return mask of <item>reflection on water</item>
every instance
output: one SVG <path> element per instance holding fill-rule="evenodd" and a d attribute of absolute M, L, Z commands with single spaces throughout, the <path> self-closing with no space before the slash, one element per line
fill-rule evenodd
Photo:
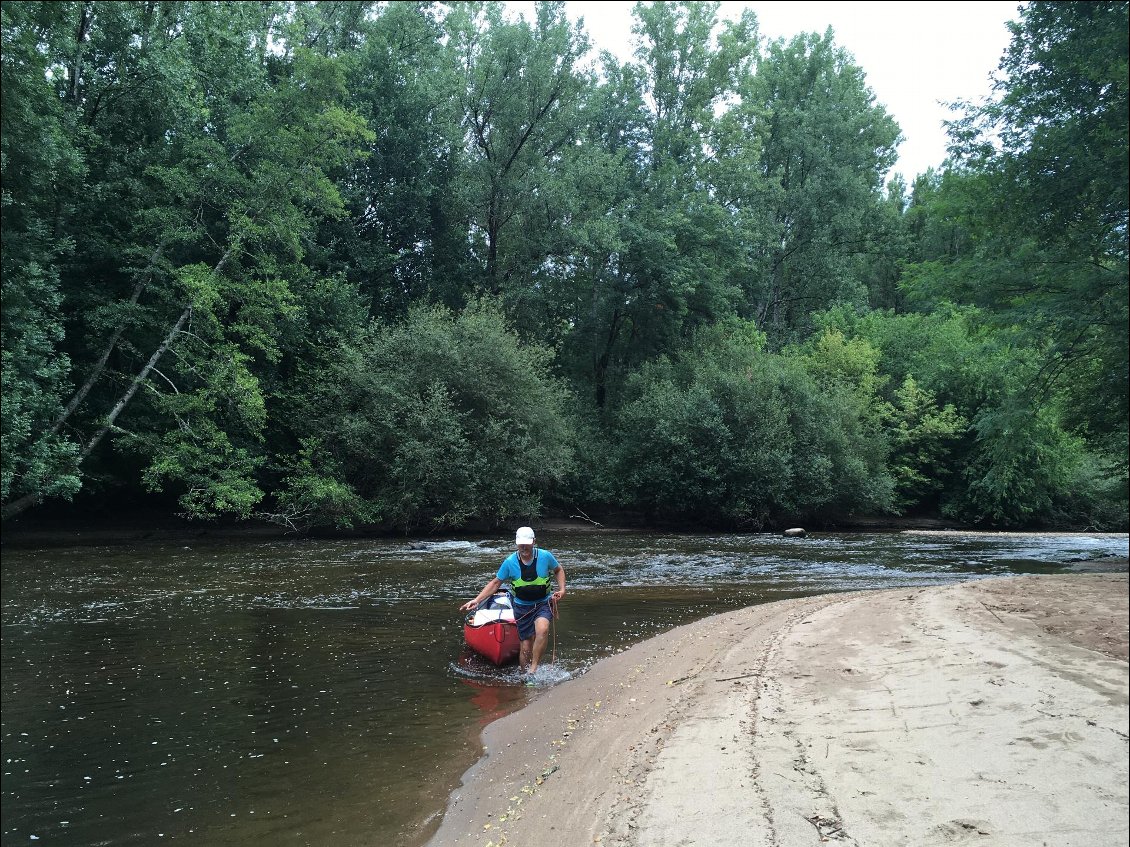
<path fill-rule="evenodd" d="M 478 733 L 485 723 L 520 706 L 540 689 L 524 687 L 513 669 L 495 668 L 465 651 L 457 605 L 476 593 L 511 549 L 506 539 L 455 539 L 440 541 L 317 541 L 5 551 L 3 565 L 2 711 L 4 843 L 63 842 L 72 845 L 139 845 L 170 837 L 201 844 L 421 843 L 434 826 L 450 789 L 478 753 Z M 597 659 L 679 624 L 749 604 L 826 592 L 934 584 L 1005 574 L 1060 572 L 1066 561 L 1127 554 L 1127 536 L 950 536 L 895 534 L 819 535 L 794 540 L 768 535 L 690 536 L 603 532 L 545 533 L 541 539 L 567 568 L 570 588 L 551 636 L 557 662 L 543 667 L 536 682 L 544 686 L 584 672 Z"/>

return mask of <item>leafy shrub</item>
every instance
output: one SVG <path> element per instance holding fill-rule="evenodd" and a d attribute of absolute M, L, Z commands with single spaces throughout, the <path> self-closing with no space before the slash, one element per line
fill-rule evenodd
<path fill-rule="evenodd" d="M 860 509 L 881 510 L 889 503 L 890 486 L 882 466 L 883 448 L 863 423 L 857 406 L 838 386 L 820 387 L 798 357 L 776 356 L 763 351 L 763 338 L 738 326 L 702 332 L 688 352 L 647 365 L 631 377 L 612 428 L 614 444 L 611 463 L 621 504 L 642 507 L 650 517 L 756 527 L 788 517 L 821 516 L 826 518 Z"/>
<path fill-rule="evenodd" d="M 939 409 L 934 395 L 919 386 L 912 377 L 907 376 L 896 393 L 894 404 L 884 404 L 883 417 L 892 449 L 889 464 L 895 487 L 895 505 L 901 511 L 933 503 L 951 475 L 950 455 L 959 444 L 969 424 L 950 403 Z"/>
<path fill-rule="evenodd" d="M 1111 499 L 1110 482 L 1082 440 L 1059 427 L 1051 410 L 1020 407 L 985 411 L 972 421 L 977 443 L 970 461 L 961 473 L 961 484 L 952 489 L 943 504 L 943 512 L 966 522 L 997 527 L 1021 527 L 1069 525 L 1115 528 L 1125 524 L 1125 510 L 1120 515 L 1116 500 Z"/>
<path fill-rule="evenodd" d="M 495 521 L 538 513 L 542 498 L 571 468 L 573 434 L 565 414 L 566 392 L 549 374 L 550 351 L 509 328 L 495 305 L 479 303 L 457 316 L 442 308 L 414 307 L 402 323 L 374 327 L 368 340 L 345 348 L 311 403 L 312 427 L 280 502 L 284 513 L 302 515 L 306 525 L 370 523 L 403 529 L 456 527 L 471 521 Z"/>

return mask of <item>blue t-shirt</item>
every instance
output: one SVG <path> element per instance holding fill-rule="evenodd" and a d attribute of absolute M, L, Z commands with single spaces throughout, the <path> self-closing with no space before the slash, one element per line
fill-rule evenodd
<path fill-rule="evenodd" d="M 559 564 L 551 552 L 534 547 L 534 551 L 537 559 L 537 576 L 541 578 L 550 576 L 558 569 Z M 499 568 L 496 576 L 500 581 L 508 582 L 521 577 L 521 568 L 517 551 L 506 558 Z M 515 597 L 514 602 L 521 605 L 536 605 L 533 603 L 526 603 Z"/>

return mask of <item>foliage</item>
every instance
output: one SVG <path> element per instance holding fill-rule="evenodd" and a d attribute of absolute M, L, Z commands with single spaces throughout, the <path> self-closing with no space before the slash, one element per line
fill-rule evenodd
<path fill-rule="evenodd" d="M 764 336 L 738 326 L 705 332 L 685 354 L 646 366 L 628 381 L 627 400 L 618 412 L 614 434 L 615 449 L 611 465 L 622 502 L 644 507 L 655 518 L 689 517 L 705 523 L 722 523 L 757 528 L 789 516 L 845 515 L 862 510 L 884 510 L 889 499 L 889 483 L 881 469 L 883 446 L 865 430 L 855 405 L 846 401 L 849 391 L 837 384 L 820 386 L 798 358 L 775 356 L 764 351 Z"/>
<path fill-rule="evenodd" d="M 13 245 L 6 248 L 0 264 L 4 277 L 2 308 L 4 340 L 2 374 L 4 397 L 0 405 L 2 472 L 0 476 L 0 494 L 5 502 L 29 495 L 70 497 L 80 488 L 77 463 L 79 447 L 64 435 L 50 430 L 62 411 L 59 394 L 68 364 L 66 357 L 56 352 L 56 346 L 62 336 L 58 313 L 57 275 L 31 261 L 20 267 L 15 251 L 20 249 Z"/>
<path fill-rule="evenodd" d="M 6 4 L 0 8 L 3 42 L 0 60 L 4 82 L 0 92 L 0 167 L 3 187 L 0 199 L 3 250 L 0 254 L 2 361 L 3 401 L 0 405 L 0 497 L 5 505 L 27 496 L 72 496 L 80 487 L 77 443 L 54 425 L 63 411 L 62 396 L 71 362 L 59 348 L 64 332 L 59 269 L 74 243 L 53 233 L 54 206 L 51 195 L 51 184 L 80 178 L 83 164 L 62 125 L 61 105 L 46 82 L 51 60 L 38 49 L 37 32 L 60 24 L 61 5 Z"/>
<path fill-rule="evenodd" d="M 925 504 L 935 505 L 937 495 L 945 488 L 951 473 L 950 457 L 969 425 L 950 403 L 939 409 L 935 397 L 920 386 L 908 375 L 895 394 L 895 403 L 884 406 L 884 421 L 891 438 L 890 470 L 894 479 L 896 507 L 901 511 L 918 508 Z"/>
<path fill-rule="evenodd" d="M 962 473 L 965 488 L 953 494 L 943 506 L 943 512 L 968 522 L 1007 528 L 1082 522 L 1094 526 L 1092 515 L 1103 508 L 1097 488 L 1104 482 L 1087 455 L 1081 440 L 1063 431 L 1047 410 L 1022 409 L 985 410 L 973 422 L 980 448 Z"/>
<path fill-rule="evenodd" d="M 1025 390 L 1047 399 L 1061 392 L 1069 398 L 1070 426 L 1082 436 L 1098 440 L 1126 473 L 1130 330 L 1127 236 L 1130 221 L 1128 124 L 1128 4 L 1124 2 L 1069 3 L 1033 2 L 1022 7 L 1019 21 L 1011 25 L 1013 40 L 1001 63 L 995 98 L 980 106 L 964 105 L 964 115 L 952 123 L 952 135 L 959 168 L 938 186 L 940 208 L 933 215 L 964 231 L 962 253 L 930 257 L 936 264 L 920 266 L 907 282 L 912 293 L 925 308 L 942 298 L 980 305 L 998 326 L 1022 328 L 1028 345 L 1040 351 L 1040 365 Z"/>
<path fill-rule="evenodd" d="M 750 234 L 748 260 L 742 278 L 747 313 L 782 341 L 808 330 L 806 315 L 838 302 L 867 303 L 864 257 L 882 252 L 877 239 L 885 234 L 881 219 L 883 175 L 893 164 L 900 130 L 866 86 L 864 74 L 846 51 L 836 46 L 831 30 L 823 35 L 807 34 L 770 43 L 755 72 L 742 81 L 741 104 L 722 121 L 718 146 L 722 153 L 725 195 L 738 205 Z"/>
<path fill-rule="evenodd" d="M 953 159 L 909 183 L 888 177 L 900 131 L 832 30 L 765 42 L 752 12 L 722 21 L 718 2 L 637 3 L 632 59 L 592 58 L 586 33 L 559 2 L 537 2 L 525 17 L 494 1 L 454 4 L 349 2 L 184 3 L 172 0 L 3 3 L 0 123 L 3 402 L 0 406 L 0 497 L 5 521 L 50 498 L 72 499 L 76 513 L 107 493 L 164 494 L 193 519 L 262 517 L 301 530 L 316 526 L 436 529 L 532 517 L 541 509 L 622 509 L 660 520 L 760 527 L 791 519 L 830 523 L 855 513 L 945 513 L 983 525 L 1125 526 L 1127 511 L 1127 160 L 1127 2 L 1025 3 L 988 102 L 962 105 L 951 126 Z"/>
<path fill-rule="evenodd" d="M 263 400 L 254 366 L 278 360 L 275 321 L 294 307 L 288 279 L 300 274 L 304 236 L 319 217 L 341 214 L 340 196 L 324 172 L 348 160 L 369 133 L 341 103 L 345 88 L 335 63 L 298 47 L 284 69 L 263 47 L 280 28 L 285 7 L 250 5 L 62 3 L 55 18 L 37 4 L 26 5 L 48 23 L 23 36 L 43 60 L 15 66 L 10 77 L 56 99 L 51 131 L 67 139 L 83 169 L 74 181 L 45 184 L 43 202 L 52 205 L 54 244 L 42 244 L 44 258 L 25 256 L 23 271 L 51 263 L 57 270 L 64 322 L 56 357 L 70 359 L 73 390 L 57 379 L 53 389 L 61 410 L 56 422 L 28 436 L 46 445 L 62 430 L 83 444 L 79 456 L 88 465 L 99 461 L 99 447 L 107 434 L 124 434 L 153 461 L 146 484 L 181 486 L 187 512 L 202 517 L 226 511 L 246 515 L 257 495 L 254 471 L 259 461 Z M 52 494 L 66 474 L 5 505 L 12 510 Z M 25 240 L 36 231 L 35 222 L 16 220 L 14 239 Z M 65 244 L 81 244 L 63 263 L 50 260 Z M 131 427 L 124 430 L 118 420 L 128 408 Z M 16 180 L 12 190 L 31 191 Z"/>
<path fill-rule="evenodd" d="M 364 154 L 334 174 L 349 214 L 345 217 L 323 221 L 318 238 L 310 245 L 312 265 L 323 275 L 341 275 L 364 296 L 371 316 L 402 317 L 413 302 L 435 299 L 458 308 L 466 298 L 465 285 L 482 276 L 467 248 L 465 222 L 467 211 L 457 198 L 463 132 L 457 107 L 461 91 L 460 74 L 445 44 L 444 21 L 437 5 L 393 2 L 379 7 L 372 3 L 353 25 L 323 46 L 343 64 L 350 101 L 376 133 L 364 147 Z M 326 13 L 334 17 L 343 4 L 331 4 Z"/>
<path fill-rule="evenodd" d="M 841 310 L 817 316 L 817 322 L 829 327 L 824 335 L 840 333 L 864 342 L 878 352 L 877 369 L 894 380 L 882 392 L 877 412 L 891 449 L 889 466 L 896 482 L 896 503 L 901 512 L 938 508 L 968 523 L 999 526 L 1076 525 L 1116 528 L 1125 523 L 1125 494 L 1099 448 L 1070 433 L 1064 422 L 1070 418 L 1057 404 L 1036 405 L 1025 389 L 1040 365 L 1040 351 L 1022 345 L 1023 331 L 1006 334 L 985 325 L 978 310 L 950 308 L 927 315 L 871 312 L 860 317 Z"/>
<path fill-rule="evenodd" d="M 715 115 L 735 96 L 739 80 L 749 73 L 756 44 L 754 23 L 748 16 L 737 22 L 718 22 L 718 3 L 652 3 L 637 6 L 635 60 L 621 65 L 610 56 L 603 56 L 602 79 L 583 106 L 587 130 L 580 156 L 570 156 L 567 174 L 580 200 L 574 207 L 565 247 L 570 251 L 537 275 L 550 293 L 541 304 L 552 321 L 569 327 L 561 341 L 562 361 L 591 394 L 600 410 L 634 367 L 682 345 L 694 329 L 734 315 L 739 294 L 729 275 L 741 249 L 730 216 L 713 187 L 711 146 Z"/>
<path fill-rule="evenodd" d="M 552 169 L 577 135 L 577 105 L 585 80 L 576 67 L 589 44 L 581 28 L 568 23 L 562 3 L 536 2 L 534 20 L 507 21 L 499 4 L 474 2 L 454 5 L 445 22 L 455 60 L 464 73 L 464 84 L 459 93 L 462 127 L 468 140 L 463 178 L 457 189 L 469 215 L 476 256 L 482 264 L 486 291 L 496 296 L 512 281 L 521 285 L 541 257 L 529 254 L 529 239 L 516 237 L 524 227 L 540 231 L 557 217 Z M 511 240 L 518 247 L 506 249 Z"/>
<path fill-rule="evenodd" d="M 450 528 L 474 519 L 498 520 L 536 514 L 541 499 L 570 469 L 573 433 L 565 416 L 565 394 L 548 373 L 549 351 L 509 327 L 496 307 L 481 302 L 456 315 L 437 307 L 412 309 L 404 322 L 374 327 L 369 339 L 345 349 L 310 402 L 311 430 L 283 498 L 283 509 L 302 514 L 308 523 L 372 523 L 401 530 Z"/>

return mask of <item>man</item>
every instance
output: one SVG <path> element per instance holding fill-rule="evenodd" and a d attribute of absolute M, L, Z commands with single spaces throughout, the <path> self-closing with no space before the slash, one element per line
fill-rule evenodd
<path fill-rule="evenodd" d="M 520 643 L 519 668 L 532 674 L 536 671 L 546 647 L 553 611 L 552 604 L 565 596 L 565 572 L 552 553 L 535 547 L 535 535 L 532 528 L 525 526 L 517 530 L 515 540 L 517 551 L 506 558 L 498 570 L 496 577 L 490 580 L 474 599 L 462 605 L 461 611 L 469 611 L 499 590 L 504 582 L 510 582 Z M 557 590 L 550 593 L 550 577 L 556 578 Z"/>

